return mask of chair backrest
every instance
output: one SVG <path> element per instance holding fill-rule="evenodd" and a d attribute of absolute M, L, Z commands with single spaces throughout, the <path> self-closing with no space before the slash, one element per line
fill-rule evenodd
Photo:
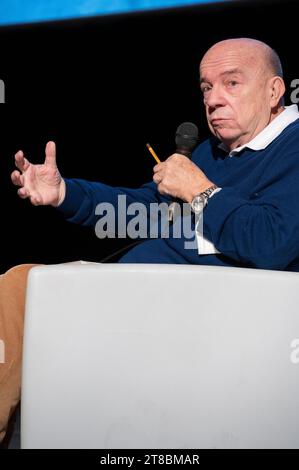
<path fill-rule="evenodd" d="M 23 448 L 239 448 L 270 448 L 299 447 L 299 341 L 299 277 L 297 273 L 236 268 L 180 265 L 120 264 L 93 264 L 81 265 L 64 264 L 36 267 L 30 271 L 27 294 L 24 345 L 21 436 Z"/>

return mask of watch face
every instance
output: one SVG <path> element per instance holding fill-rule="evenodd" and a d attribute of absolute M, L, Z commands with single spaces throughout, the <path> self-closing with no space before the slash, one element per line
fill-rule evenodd
<path fill-rule="evenodd" d="M 205 206 L 205 199 L 203 196 L 199 195 L 192 200 L 191 207 L 194 212 L 194 213 L 198 214 L 203 211 L 203 210 Z"/>

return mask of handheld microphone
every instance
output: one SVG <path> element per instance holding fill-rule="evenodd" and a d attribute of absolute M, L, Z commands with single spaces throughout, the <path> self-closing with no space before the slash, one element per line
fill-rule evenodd
<path fill-rule="evenodd" d="M 198 142 L 199 135 L 198 134 L 198 129 L 196 125 L 190 122 L 185 122 L 180 124 L 176 131 L 175 137 L 176 149 L 176 153 L 184 155 L 190 159 L 193 150 L 196 146 Z M 170 205 L 168 211 L 168 220 L 173 221 L 175 206 L 178 200 L 174 199 Z"/>
<path fill-rule="evenodd" d="M 196 125 L 190 122 L 184 122 L 177 128 L 175 136 L 176 149 L 176 153 L 182 154 L 191 159 L 192 150 L 196 147 L 198 140 L 198 129 Z"/>

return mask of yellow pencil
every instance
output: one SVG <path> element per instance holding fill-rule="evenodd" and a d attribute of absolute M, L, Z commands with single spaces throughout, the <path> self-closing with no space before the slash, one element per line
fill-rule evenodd
<path fill-rule="evenodd" d="M 148 142 L 146 145 L 149 151 L 155 159 L 157 163 L 161 163 L 161 162 L 156 154 Z"/>

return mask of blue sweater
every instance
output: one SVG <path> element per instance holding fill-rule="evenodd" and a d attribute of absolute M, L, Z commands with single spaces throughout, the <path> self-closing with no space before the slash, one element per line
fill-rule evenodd
<path fill-rule="evenodd" d="M 192 156 L 192 161 L 202 169 L 209 179 L 223 189 L 212 197 L 204 210 L 204 236 L 212 242 L 221 254 L 199 255 L 197 249 L 185 249 L 185 239 L 172 237 L 151 239 L 142 242 L 121 258 L 120 262 L 161 263 L 178 263 L 249 267 L 267 269 L 299 271 L 299 119 L 290 124 L 263 150 L 256 151 L 246 148 L 232 157 L 218 147 L 219 142 L 212 137 L 197 147 Z M 66 196 L 59 209 L 70 222 L 86 225 L 95 225 L 99 218 L 95 213 L 95 207 L 100 202 L 111 202 L 116 208 L 118 201 L 118 195 L 126 195 L 127 204 L 134 202 L 142 202 L 148 207 L 149 203 L 169 201 L 170 197 L 160 196 L 153 181 L 136 189 L 113 187 L 100 183 L 74 179 L 66 179 Z"/>

